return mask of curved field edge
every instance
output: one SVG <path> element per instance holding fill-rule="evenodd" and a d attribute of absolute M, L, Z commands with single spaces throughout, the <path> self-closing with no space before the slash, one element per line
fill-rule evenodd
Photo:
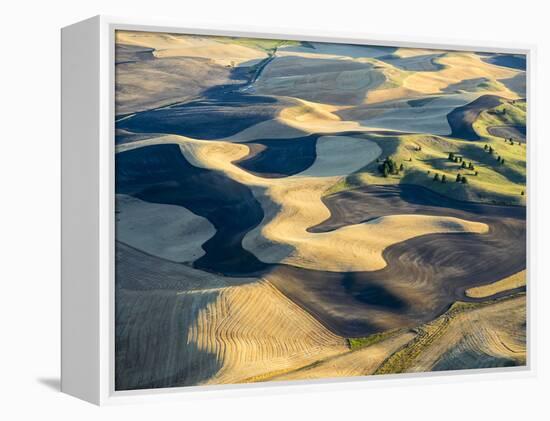
<path fill-rule="evenodd" d="M 524 293 L 515 296 L 479 303 L 473 303 L 457 302 L 443 315 L 431 322 L 423 325 L 416 329 L 417 334 L 414 339 L 397 352 L 387 358 L 373 374 L 392 374 L 434 370 L 447 354 L 452 352 L 454 346 L 458 346 L 460 341 L 455 338 L 451 341 L 447 341 L 458 324 L 473 320 L 479 322 L 483 317 L 485 313 L 492 316 L 492 312 L 509 324 L 506 329 L 499 330 L 500 326 L 496 326 L 494 333 L 498 338 L 484 338 L 486 347 L 471 352 L 479 352 L 479 365 L 475 367 L 459 367 L 460 361 L 456 364 L 456 369 L 479 368 L 489 368 L 495 365 L 483 365 L 483 356 L 508 359 L 510 365 L 525 365 L 526 361 L 525 332 L 525 316 L 526 298 Z M 463 326 L 459 326 L 461 338 L 468 340 L 467 330 Z M 489 340 L 499 341 L 510 352 L 504 352 Z M 522 320 L 516 320 L 516 327 L 510 321 L 517 313 L 523 314 Z M 514 349 L 505 343 L 506 340 L 513 342 Z M 437 346 L 444 342 L 448 342 L 444 347 Z M 469 334 L 479 334 L 473 331 Z"/>
<path fill-rule="evenodd" d="M 400 373 L 451 369 L 484 368 L 503 366 L 524 365 L 526 361 L 524 318 L 516 316 L 525 314 L 525 294 L 517 294 L 515 296 L 478 303 L 456 302 L 445 314 L 430 322 L 413 329 L 396 329 L 371 335 L 363 338 L 348 338 L 349 350 L 309 363 L 297 368 L 272 370 L 246 378 L 244 382 L 257 382 L 291 380 L 302 380 Z M 488 336 L 482 344 L 477 344 L 476 332 L 472 328 L 471 323 L 480 321 L 495 329 L 493 333 L 482 328 L 481 333 Z M 476 365 L 471 367 L 461 367 L 462 362 L 455 356 L 464 354 L 464 343 L 468 346 L 470 355 L 477 359 Z M 464 325 L 464 319 L 470 321 Z M 494 322 L 498 319 L 505 322 Z"/>
<path fill-rule="evenodd" d="M 526 286 L 526 271 L 524 270 L 506 278 L 493 283 L 471 288 L 465 291 L 467 296 L 473 298 L 483 298 L 492 296 L 496 294 Z"/>

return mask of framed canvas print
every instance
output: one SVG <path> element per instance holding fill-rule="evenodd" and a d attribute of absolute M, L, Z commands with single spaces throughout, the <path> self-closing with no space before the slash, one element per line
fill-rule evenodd
<path fill-rule="evenodd" d="M 530 369 L 527 247 L 530 48 L 487 45 L 438 44 L 374 38 L 328 37 L 305 33 L 260 33 L 230 28 L 190 29 L 97 17 L 62 30 L 63 134 L 62 390 L 98 404 L 156 396 L 185 396 L 207 390 L 253 389 L 273 385 L 284 387 L 360 379 L 445 375 L 510 373 Z"/>

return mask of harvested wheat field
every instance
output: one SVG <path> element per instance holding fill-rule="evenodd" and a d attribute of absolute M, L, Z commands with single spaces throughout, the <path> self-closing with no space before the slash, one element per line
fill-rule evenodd
<path fill-rule="evenodd" d="M 518 55 L 279 40 L 124 31 L 116 31 L 115 199 L 116 207 L 115 387 L 119 390 L 315 379 L 482 368 L 524 366 L 527 360 L 526 202 L 527 110 L 525 61 Z"/>

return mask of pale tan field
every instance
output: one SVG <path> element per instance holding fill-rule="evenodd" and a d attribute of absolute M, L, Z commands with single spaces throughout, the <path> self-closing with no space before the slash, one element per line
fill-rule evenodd
<path fill-rule="evenodd" d="M 116 66 L 117 89 L 116 94 L 116 115 L 134 113 L 192 99 L 198 96 L 213 84 L 235 83 L 230 80 L 229 70 L 223 67 L 211 64 L 203 60 L 192 60 L 177 57 L 173 58 L 158 59 L 134 63 L 123 63 Z"/>
<path fill-rule="evenodd" d="M 238 65 L 245 62 L 251 64 L 265 58 L 266 53 L 260 50 L 236 44 L 225 43 L 221 42 L 214 37 L 202 37 L 190 35 L 178 34 L 171 34 L 131 31 L 117 31 L 116 42 L 119 44 L 131 45 L 150 48 L 154 49 L 154 55 L 159 58 L 174 57 L 181 57 L 204 58 L 214 62 L 223 66 L 232 65 Z"/>
<path fill-rule="evenodd" d="M 524 270 L 504 279 L 491 284 L 481 286 L 468 289 L 466 293 L 469 297 L 478 298 L 488 297 L 501 292 L 521 287 L 526 285 L 526 271 Z"/>
<path fill-rule="evenodd" d="M 337 58 L 347 60 L 359 60 L 367 58 L 372 58 L 387 55 L 388 53 L 385 49 L 374 46 L 367 46 L 343 44 L 319 43 L 315 43 L 315 47 L 314 49 L 301 46 L 287 46 L 278 50 L 278 54 L 287 55 L 293 55 L 301 57 L 306 56 L 320 59 L 331 58 Z"/>
<path fill-rule="evenodd" d="M 268 380 L 309 380 L 336 377 L 348 377 L 372 375 L 381 364 L 391 355 L 405 345 L 415 337 L 415 333 L 408 332 L 403 334 L 395 336 L 365 348 L 347 352 L 336 356 L 327 358 L 317 363 L 292 372 L 272 377 Z"/>
<path fill-rule="evenodd" d="M 435 72 L 416 72 L 405 78 L 403 84 L 404 87 L 426 94 L 430 94 L 441 93 L 450 85 L 458 83 L 462 81 L 475 78 L 502 79 L 511 78 L 520 72 L 518 71 L 493 65 L 482 61 L 480 57 L 472 53 L 456 53 L 446 55 L 437 61 L 446 68 Z M 498 93 L 502 96 L 511 99 L 518 98 L 517 94 L 506 88 Z"/>
<path fill-rule="evenodd" d="M 201 246 L 216 233 L 215 228 L 207 219 L 199 216 L 180 206 L 148 203 L 126 195 L 117 195 L 116 200 L 117 217 L 116 234 L 118 240 L 124 243 L 158 257 L 172 261 L 191 263 L 205 254 Z M 181 233 L 185 233 L 185 241 L 181 241 Z M 155 229 L 151 230 L 152 225 Z"/>
<path fill-rule="evenodd" d="M 422 107 L 414 107 L 408 104 L 406 100 L 400 100 L 347 109 L 338 114 L 346 120 L 355 120 L 360 122 L 363 126 L 383 128 L 398 131 L 418 133 L 428 133 L 440 135 L 448 135 L 451 131 L 447 118 L 448 114 L 456 108 L 467 104 L 478 98 L 479 94 L 468 93 L 433 97 L 428 104 Z"/>
<path fill-rule="evenodd" d="M 441 50 L 430 49 L 408 48 L 398 48 L 394 54 L 402 58 L 414 57 L 432 54 L 440 54 L 447 53 L 447 51 Z"/>
<path fill-rule="evenodd" d="M 526 305 L 525 295 L 464 312 L 452 318 L 448 325 L 438 325 L 437 320 L 431 328 L 442 330 L 437 333 L 432 332 L 433 336 L 433 341 L 425 346 L 422 353 L 415 359 L 405 371 L 413 372 L 484 367 L 503 364 L 514 365 L 522 365 L 526 363 L 526 333 L 525 329 Z"/>
<path fill-rule="evenodd" d="M 254 92 L 261 95 L 291 96 L 297 98 L 321 103 L 346 105 L 362 103 L 365 99 L 367 91 L 381 85 L 385 80 L 384 75 L 369 64 L 349 67 L 349 61 L 343 60 L 328 61 L 293 57 L 284 57 L 273 60 L 266 68 L 254 85 Z"/>
<path fill-rule="evenodd" d="M 207 382 L 212 384 L 221 383 L 236 383 L 258 380 L 273 373 L 291 371 L 325 358 L 345 352 L 349 349 L 346 340 L 330 332 L 303 309 L 287 298 L 268 282 L 263 281 L 247 285 L 227 288 L 221 291 L 217 298 L 199 312 L 196 320 L 190 327 L 187 341 L 199 350 L 209 354 L 215 355 L 220 365 L 220 370 Z"/>
<path fill-rule="evenodd" d="M 178 34 L 166 34 L 131 31 L 116 31 L 116 41 L 118 45 L 140 47 L 152 50 L 152 59 L 148 60 L 124 62 L 116 65 L 117 92 L 116 93 L 117 115 L 131 113 L 159 107 L 191 99 L 199 96 L 211 86 L 225 84 L 234 84 L 230 74 L 232 67 L 245 63 L 250 66 L 267 57 L 267 52 L 241 45 L 222 42 L 216 38 L 209 38 Z"/>

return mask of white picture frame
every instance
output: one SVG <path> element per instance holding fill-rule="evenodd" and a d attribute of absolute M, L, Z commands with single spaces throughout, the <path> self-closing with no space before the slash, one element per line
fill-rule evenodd
<path fill-rule="evenodd" d="M 97 16 L 62 29 L 62 315 L 62 391 L 98 405 L 151 401 L 193 399 L 216 396 L 237 396 L 267 393 L 294 393 L 299 391 L 330 390 L 336 388 L 379 387 L 383 385 L 410 385 L 429 382 L 470 381 L 472 374 L 486 379 L 533 376 L 535 372 L 534 319 L 534 302 L 531 298 L 536 290 L 535 280 L 529 275 L 527 294 L 528 358 L 526 367 L 474 370 L 438 373 L 406 374 L 307 381 L 278 382 L 219 386 L 200 386 L 115 392 L 114 385 L 114 35 L 116 30 L 132 30 L 207 35 L 239 36 L 307 41 L 441 49 L 525 54 L 527 58 L 527 84 L 528 108 L 533 102 L 533 90 L 535 47 L 531 45 L 502 45 L 484 42 L 463 44 L 458 41 L 423 39 L 415 36 L 387 38 L 369 34 L 354 34 L 338 32 L 315 32 L 297 29 L 260 28 L 225 25 L 217 27 L 198 24 Z M 533 173 L 535 137 L 532 113 L 528 111 L 528 181 Z M 528 269 L 533 241 L 533 198 L 528 195 L 527 243 Z"/>

